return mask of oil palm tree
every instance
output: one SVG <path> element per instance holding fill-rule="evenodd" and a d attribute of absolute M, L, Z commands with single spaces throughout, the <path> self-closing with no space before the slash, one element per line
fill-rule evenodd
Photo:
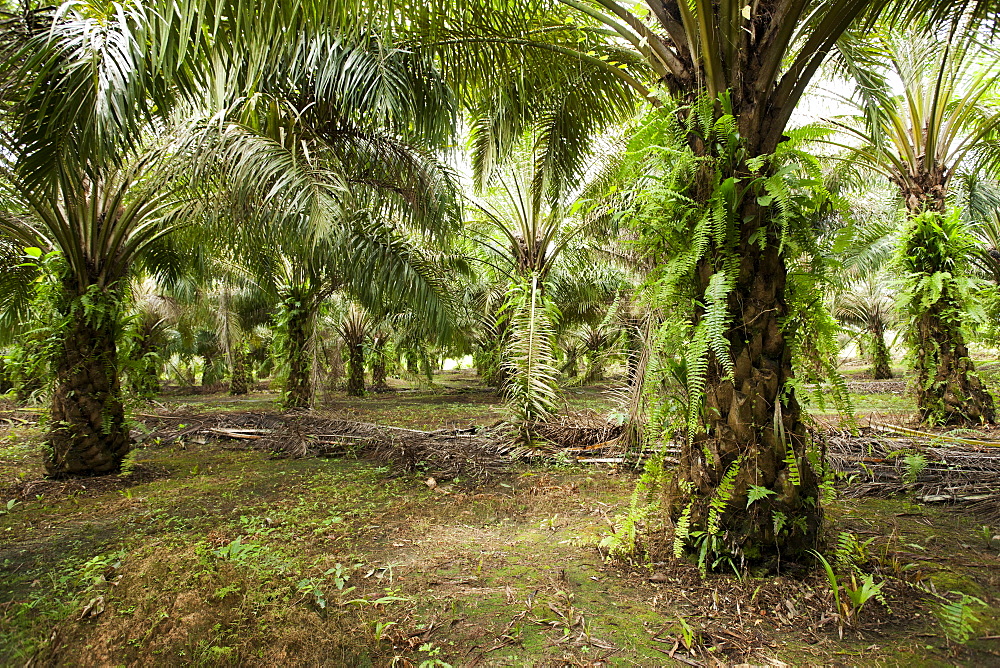
<path fill-rule="evenodd" d="M 239 247 L 257 247 L 261 252 L 245 257 L 246 270 L 255 276 L 255 283 L 274 296 L 277 303 L 275 321 L 285 405 L 291 408 L 308 408 L 314 401 L 313 373 L 315 360 L 317 318 L 324 303 L 337 294 L 351 299 L 377 318 L 410 307 L 429 328 L 447 334 L 451 326 L 451 299 L 445 284 L 446 269 L 414 238 L 407 235 L 404 224 L 385 217 L 377 209 L 362 211 L 318 237 L 311 233 L 308 220 L 300 216 L 281 229 L 259 227 L 240 242 Z M 363 392 L 363 355 L 359 365 L 354 357 L 349 365 L 355 382 L 361 373 L 361 383 L 348 387 L 355 393 Z"/>
<path fill-rule="evenodd" d="M 936 229 L 943 232 L 951 227 L 944 222 L 953 177 L 974 157 L 984 161 L 1000 128 L 1000 107 L 993 99 L 994 81 L 997 72 L 995 51 L 981 44 L 974 30 L 962 24 L 957 33 L 943 30 L 937 35 L 926 25 L 907 30 L 888 30 L 878 35 L 867 53 L 902 82 L 902 94 L 892 95 L 889 90 L 876 91 L 878 97 L 869 107 L 869 113 L 837 121 L 835 125 L 853 140 L 844 146 L 862 164 L 885 175 L 896 186 L 908 213 L 910 227 L 920 227 L 920 238 Z M 922 416 L 952 422 L 992 422 L 995 418 L 994 400 L 975 375 L 973 363 L 968 359 L 960 313 L 948 306 L 949 317 L 942 320 L 933 300 L 924 304 L 927 313 L 918 316 L 922 337 L 909 339 L 914 349 L 914 363 L 922 380 L 917 399 Z M 913 222 L 928 211 L 943 219 L 940 224 L 923 225 Z M 907 271 L 935 273 L 932 265 L 922 270 L 906 260 Z M 934 247 L 951 248 L 950 239 L 942 238 Z"/>
<path fill-rule="evenodd" d="M 46 437 L 46 469 L 51 476 L 105 473 L 116 470 L 131 445 L 121 400 L 117 346 L 132 263 L 160 237 L 188 222 L 185 201 L 149 161 L 141 160 L 121 169 L 113 167 L 87 174 L 69 167 L 61 170 L 53 190 L 39 194 L 9 169 L 6 174 L 19 190 L 30 212 L 27 216 L 0 215 L 0 226 L 22 246 L 58 251 L 57 277 L 59 288 L 54 306 L 59 319 L 55 335 L 61 341 L 52 353 L 55 382 L 51 412 L 52 428 Z"/>
<path fill-rule="evenodd" d="M 767 158 L 778 150 L 794 108 L 830 51 L 854 23 L 885 4 L 868 0 L 762 0 L 754 3 L 662 0 L 648 2 L 648 12 L 638 12 L 613 0 L 565 0 L 535 3 L 453 2 L 429 13 L 417 41 L 431 46 L 459 82 L 470 86 L 496 72 L 512 72 L 508 79 L 481 92 L 474 122 L 477 173 L 489 176 L 526 128 L 539 128 L 542 140 L 535 179 L 549 195 L 580 180 L 591 140 L 614 120 L 629 115 L 646 100 L 675 117 L 694 165 L 683 190 L 695 214 L 679 218 L 693 225 L 725 203 L 727 224 L 713 237 L 686 232 L 698 249 L 685 279 L 697 304 L 693 320 L 704 330 L 710 302 L 714 305 L 717 346 L 705 348 L 706 374 L 688 374 L 705 388 L 691 396 L 708 400 L 685 447 L 669 506 L 673 518 L 696 530 L 726 536 L 728 553 L 775 564 L 778 554 L 795 557 L 814 547 L 821 520 L 818 481 L 805 456 L 807 438 L 799 404 L 786 386 L 793 376 L 785 333 L 780 324 L 788 315 L 785 231 L 789 222 L 756 186 L 777 170 Z M 713 513 L 710 504 L 724 480 L 728 489 L 723 511 Z M 750 485 L 773 491 L 750 506 L 747 501 Z M 572 78 L 554 62 L 572 63 Z M 776 512 L 790 520 L 784 525 L 772 521 Z"/>
<path fill-rule="evenodd" d="M 405 62 L 406 52 L 386 50 L 361 29 L 367 12 L 329 12 L 305 2 L 217 3 L 213 2 L 118 4 L 68 3 L 46 20 L 3 32 L 3 158 L 15 157 L 3 174 L 29 209 L 30 217 L 5 215 L 3 227 L 19 244 L 57 249 L 63 256 L 61 312 L 69 325 L 57 365 L 51 433 L 46 437 L 49 475 L 99 474 L 116 470 L 130 444 L 121 405 L 115 343 L 120 323 L 118 305 L 129 272 L 143 251 L 178 225 L 200 219 L 175 211 L 187 195 L 178 189 L 195 181 L 217 190 L 213 200 L 229 205 L 230 212 L 267 198 L 274 220 L 306 213 L 313 228 L 343 217 L 356 190 L 366 184 L 396 193 L 395 206 L 422 213 L 415 220 L 440 220 L 436 213 L 420 208 L 435 197 L 407 198 L 432 189 L 418 179 L 407 183 L 386 179 L 385 161 L 372 161 L 371 155 L 392 155 L 394 167 L 413 159 L 415 152 L 403 150 L 407 137 L 438 140 L 451 115 L 447 91 L 416 61 Z M 339 152 L 320 152 L 317 163 L 306 158 L 275 140 L 298 108 L 298 119 L 327 136 L 340 137 Z M 152 138 L 170 128 L 174 113 L 191 118 L 156 156 L 159 165 L 180 160 L 185 164 L 170 177 L 150 159 L 138 157 Z M 365 120 L 400 132 L 373 136 Z M 204 220 L 233 220 L 212 210 Z M 196 120 L 205 108 L 217 110 L 208 120 Z M 334 36 L 329 21 L 342 21 Z M 392 289 L 388 282 L 372 291 Z"/>
<path fill-rule="evenodd" d="M 550 293 L 553 287 L 551 278 L 571 241 L 581 233 L 582 223 L 570 216 L 570 208 L 536 196 L 523 168 L 495 178 L 491 197 L 475 204 L 477 216 L 470 227 L 471 238 L 490 277 L 483 289 L 482 317 L 486 320 L 485 330 L 491 334 L 490 340 L 480 342 L 481 347 L 493 347 L 494 361 L 501 370 L 501 387 L 518 427 L 518 439 L 531 442 L 533 425 L 550 417 L 556 409 L 558 393 L 555 351 L 555 337 L 561 314 Z"/>
<path fill-rule="evenodd" d="M 870 274 L 858 280 L 836 295 L 832 311 L 841 323 L 856 329 L 859 339 L 863 339 L 865 346 L 870 354 L 872 365 L 872 377 L 877 380 L 892 378 L 890 351 L 885 339 L 887 329 L 893 326 L 897 320 L 894 297 L 887 289 L 889 278 L 874 274 Z"/>
<path fill-rule="evenodd" d="M 36 247 L 59 253 L 54 307 L 58 315 L 52 353 L 55 381 L 45 452 L 46 470 L 50 476 L 89 475 L 116 471 L 131 445 L 120 394 L 117 343 L 128 276 L 136 259 L 158 239 L 186 220 L 176 214 L 184 199 L 159 158 L 143 156 L 154 130 L 153 118 L 170 112 L 179 97 L 197 90 L 196 66 L 210 37 L 201 27 L 210 5 L 121 5 L 67 3 L 55 11 L 30 12 L 6 23 L 0 37 L 4 76 L 0 80 L 0 139 L 4 164 L 1 177 L 20 200 L 22 216 L 5 209 L 0 227 L 22 247 Z M 230 20 L 247 20 L 246 12 L 231 6 Z"/>

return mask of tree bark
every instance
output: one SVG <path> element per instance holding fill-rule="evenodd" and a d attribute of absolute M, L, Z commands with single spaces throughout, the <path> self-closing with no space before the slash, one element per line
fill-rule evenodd
<path fill-rule="evenodd" d="M 604 368 L 601 356 L 601 351 L 597 350 L 588 350 L 586 356 L 587 364 L 587 368 L 583 383 L 588 384 L 604 380 Z"/>
<path fill-rule="evenodd" d="M 566 361 L 563 366 L 563 370 L 567 375 L 568 378 L 574 379 L 578 377 L 579 373 L 578 355 L 579 349 L 574 345 L 570 345 L 565 348 Z"/>
<path fill-rule="evenodd" d="M 117 473 L 132 444 L 121 397 L 116 344 L 117 324 L 114 317 L 114 296 L 110 297 L 108 312 L 95 316 L 87 315 L 75 294 L 70 303 L 72 316 L 59 350 L 55 365 L 55 381 L 50 418 L 52 426 L 45 439 L 45 469 L 50 477 L 84 476 Z"/>
<path fill-rule="evenodd" d="M 238 344 L 232 352 L 233 362 L 232 374 L 229 392 L 230 395 L 243 395 L 248 393 L 253 383 L 253 370 L 250 362 L 248 353 L 243 345 Z"/>
<path fill-rule="evenodd" d="M 313 397 L 312 372 L 313 364 L 311 349 L 312 330 L 314 321 L 313 314 L 306 299 L 291 299 L 299 303 L 290 306 L 287 324 L 287 377 L 284 390 L 284 404 L 286 408 L 308 408 L 312 405 Z"/>
<path fill-rule="evenodd" d="M 346 341 L 348 353 L 348 371 L 347 392 L 348 396 L 360 397 L 364 395 L 365 391 L 364 374 L 364 354 L 363 339 L 352 339 Z"/>
<path fill-rule="evenodd" d="M 915 351 L 915 363 L 918 379 L 917 402 L 922 421 L 955 425 L 974 425 L 997 422 L 993 398 L 976 375 L 974 365 L 969 355 L 960 324 L 952 318 L 943 317 L 942 310 L 952 305 L 952 310 L 962 311 L 960 307 L 954 305 L 954 295 L 942 294 L 939 300 L 917 319 L 915 336 L 908 337 Z M 937 166 L 932 170 L 896 179 L 911 219 L 927 210 L 944 215 L 946 209 L 948 170 L 941 166 Z M 945 269 L 945 267 L 921 267 L 917 269 L 932 273 Z"/>
<path fill-rule="evenodd" d="M 140 360 L 140 369 L 138 373 L 139 377 L 134 385 L 134 389 L 137 394 L 143 397 L 154 398 L 160 393 L 162 388 L 159 375 L 160 371 L 160 363 L 155 350 L 151 350 L 143 355 Z"/>
<path fill-rule="evenodd" d="M 888 347 L 885 342 L 885 338 L 884 328 L 880 320 L 872 324 L 870 331 L 872 339 L 872 374 L 874 379 L 878 380 L 889 379 L 893 378 L 891 367 L 891 359 Z"/>
<path fill-rule="evenodd" d="M 209 387 L 219 382 L 223 376 L 216 359 L 214 356 L 205 355 L 201 381 L 201 386 L 205 387 Z"/>
<path fill-rule="evenodd" d="M 756 564 L 771 570 L 780 567 L 781 560 L 805 557 L 808 550 L 816 547 L 823 516 L 819 501 L 819 480 L 806 455 L 808 439 L 799 404 L 786 382 L 793 377 L 791 352 L 780 324 L 788 311 L 785 294 L 787 270 L 775 230 L 768 225 L 767 211 L 752 203 L 744 208 L 738 246 L 733 254 L 740 259 L 734 287 L 727 300 L 731 326 L 726 334 L 733 370 L 731 378 L 715 354 L 710 355 L 701 421 L 703 432 L 686 441 L 670 490 L 670 511 L 675 523 L 685 518 L 692 530 L 705 532 L 699 540 L 716 540 L 712 553 L 728 555 L 739 565 Z M 716 267 L 710 255 L 700 261 L 696 272 L 700 295 L 704 295 Z M 752 239 L 763 226 L 767 231 L 767 242 L 763 251 Z M 765 495 L 749 503 L 750 486 L 766 489 Z M 696 553 L 701 547 L 690 538 L 687 549 Z M 721 485 L 727 478 L 732 486 L 727 492 Z M 696 322 L 705 315 L 699 311 Z"/>
<path fill-rule="evenodd" d="M 384 336 L 376 336 L 374 340 L 373 349 L 372 372 L 372 390 L 376 392 L 385 392 L 389 390 L 387 382 L 387 368 L 385 356 L 385 346 L 386 340 Z"/>
<path fill-rule="evenodd" d="M 960 328 L 941 317 L 939 305 L 935 305 L 917 321 L 917 399 L 918 407 L 922 421 L 955 425 L 976 425 L 996 422 L 996 413 L 993 398 L 976 375 Z"/>

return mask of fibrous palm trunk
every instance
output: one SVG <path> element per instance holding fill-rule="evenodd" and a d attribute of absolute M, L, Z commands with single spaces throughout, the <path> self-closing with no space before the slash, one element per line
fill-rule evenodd
<path fill-rule="evenodd" d="M 232 351 L 233 363 L 232 374 L 229 391 L 230 395 L 242 395 L 248 393 L 253 382 L 253 372 L 248 353 L 243 346 L 239 345 Z"/>
<path fill-rule="evenodd" d="M 363 396 L 365 392 L 364 373 L 364 350 L 363 339 L 357 339 L 353 338 L 346 341 L 348 353 L 348 368 L 347 395 L 357 397 Z"/>
<path fill-rule="evenodd" d="M 310 347 L 312 335 L 313 315 L 309 309 L 305 308 L 305 300 L 301 300 L 301 305 L 290 311 L 287 322 L 287 376 L 284 393 L 284 403 L 287 408 L 307 408 L 311 406 L 313 398 L 312 375 L 313 362 Z"/>
<path fill-rule="evenodd" d="M 712 242 L 697 264 L 695 279 L 698 303 L 709 304 L 708 293 L 714 275 L 722 271 L 730 287 L 726 297 L 728 360 L 725 367 L 714 352 L 709 352 L 699 426 L 685 441 L 679 465 L 669 489 L 670 514 L 677 525 L 691 527 L 684 547 L 690 552 L 730 558 L 737 564 L 756 564 L 770 570 L 780 567 L 781 561 L 808 558 L 808 550 L 815 548 L 822 523 L 818 478 L 807 457 L 808 436 L 793 389 L 785 384 L 793 378 L 791 351 L 782 324 L 789 312 L 786 292 L 788 273 L 780 227 L 771 210 L 750 193 L 733 205 L 732 228 L 726 231 L 725 243 Z M 713 146 L 695 135 L 688 137 L 694 154 L 705 157 L 692 184 L 693 201 L 706 208 L 719 198 L 718 185 L 752 172 L 744 161 L 749 157 L 772 154 L 781 140 L 782 127 L 773 120 L 778 117 L 748 88 L 733 91 L 733 111 L 739 130 L 738 141 L 745 157 L 734 162 L 724 155 L 712 156 Z M 754 81 L 757 65 L 748 64 L 747 81 Z M 701 307 L 695 313 L 696 325 L 707 315 Z"/>
<path fill-rule="evenodd" d="M 872 374 L 874 379 L 879 380 L 889 379 L 893 378 L 891 367 L 891 360 L 889 350 L 885 340 L 884 326 L 879 319 L 870 326 L 870 332 L 872 339 Z"/>
<path fill-rule="evenodd" d="M 603 381 L 604 379 L 604 368 L 602 351 L 594 349 L 589 349 L 586 354 L 587 368 L 583 383 L 586 384 Z"/>
<path fill-rule="evenodd" d="M 373 345 L 372 378 L 372 390 L 378 392 L 386 392 L 389 388 L 387 382 L 387 368 L 385 356 L 385 346 L 386 340 L 384 336 L 376 336 Z"/>
<path fill-rule="evenodd" d="M 106 309 L 93 308 L 93 314 L 87 314 L 78 297 L 74 294 L 70 301 L 70 319 L 61 344 L 55 366 L 55 386 L 52 399 L 50 419 L 52 426 L 45 439 L 45 469 L 50 477 L 98 475 L 117 472 L 132 443 L 126 423 L 118 373 L 114 295 L 109 296 Z"/>
<path fill-rule="evenodd" d="M 217 359 L 213 356 L 205 355 L 201 381 L 202 387 L 210 387 L 219 382 L 222 377 L 222 373 Z"/>
<path fill-rule="evenodd" d="M 713 529 L 723 542 L 718 550 L 755 563 L 775 566 L 782 555 L 794 559 L 815 546 L 822 520 L 819 502 L 819 482 L 806 456 L 807 435 L 799 404 L 791 391 L 781 392 L 792 375 L 791 354 L 780 324 L 787 311 L 785 292 L 787 270 L 776 239 L 769 239 L 765 249 L 747 241 L 756 226 L 744 224 L 738 277 L 729 298 L 729 310 L 735 316 L 727 336 L 734 368 L 731 378 L 713 354 L 710 360 L 706 383 L 703 423 L 705 430 L 684 446 L 672 496 L 674 518 L 687 515 L 692 527 Z M 709 261 L 701 261 L 698 279 L 705 290 L 713 269 Z M 748 505 L 749 486 L 763 487 L 773 493 Z M 712 503 L 721 508 L 712 528 Z M 723 479 L 730 479 L 730 491 L 720 490 Z"/>
<path fill-rule="evenodd" d="M 140 365 L 139 376 L 135 384 L 135 390 L 138 395 L 152 398 L 157 396 L 161 391 L 161 384 L 159 375 L 160 369 L 160 365 L 155 352 L 151 351 L 150 354 L 143 355 Z"/>
<path fill-rule="evenodd" d="M 579 363 L 578 359 L 579 349 L 574 345 L 569 345 L 564 348 L 566 358 L 562 369 L 568 378 L 577 378 L 579 374 Z"/>
<path fill-rule="evenodd" d="M 918 341 L 916 353 L 918 382 L 917 389 L 918 407 L 922 420 L 941 422 L 945 424 L 969 424 L 994 423 L 996 419 L 994 400 L 977 376 L 960 328 L 940 315 L 941 305 L 935 305 L 917 320 L 916 340 Z"/>
<path fill-rule="evenodd" d="M 148 332 L 140 332 L 140 336 L 133 353 L 134 374 L 130 374 L 130 383 L 132 391 L 139 397 L 152 398 L 159 394 L 161 390 L 161 385 L 159 376 L 160 368 L 160 361 L 158 347 L 153 343 L 152 338 Z"/>
<path fill-rule="evenodd" d="M 968 424 L 995 423 L 996 417 L 993 398 L 976 375 L 974 366 L 967 349 L 961 327 L 953 318 L 943 317 L 941 311 L 949 306 L 949 295 L 942 295 L 940 300 L 918 318 L 916 335 L 908 338 L 915 343 L 915 362 L 918 379 L 917 401 L 922 421 L 938 421 L 948 424 Z M 930 172 L 920 173 L 907 182 L 899 181 L 909 215 L 913 218 L 926 210 L 943 214 L 946 209 L 946 172 L 942 167 Z M 927 267 L 930 274 L 940 268 Z M 949 310 L 961 312 L 961 308 L 957 307 Z"/>

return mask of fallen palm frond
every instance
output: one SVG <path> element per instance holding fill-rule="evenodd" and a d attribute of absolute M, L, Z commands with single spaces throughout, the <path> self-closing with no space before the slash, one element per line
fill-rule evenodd
<path fill-rule="evenodd" d="M 847 483 L 840 492 L 847 498 L 870 496 L 885 498 L 901 493 L 912 493 L 916 500 L 925 503 L 949 503 L 990 520 L 1000 520 L 1000 450 L 991 442 L 933 434 L 902 428 L 892 430 L 906 433 L 905 437 L 891 437 L 866 427 L 858 437 L 846 432 L 829 432 L 825 436 L 828 460 L 833 469 L 846 476 Z M 885 425 L 880 425 L 880 430 L 886 431 Z"/>
<path fill-rule="evenodd" d="M 563 414 L 537 426 L 536 433 L 539 437 L 564 448 L 587 446 L 607 443 L 616 439 L 622 434 L 623 430 L 622 426 L 608 422 L 604 416 L 593 413 L 582 413 Z"/>
<path fill-rule="evenodd" d="M 278 457 L 335 456 L 353 454 L 386 462 L 405 472 L 422 471 L 441 480 L 458 478 L 480 480 L 503 473 L 508 469 L 509 459 L 503 452 L 503 436 L 492 431 L 475 429 L 424 431 L 325 417 L 306 412 L 248 412 L 238 413 L 140 416 L 151 432 L 136 437 L 144 444 L 160 442 L 193 441 L 222 438 L 234 440 L 243 447 L 269 451 Z"/>

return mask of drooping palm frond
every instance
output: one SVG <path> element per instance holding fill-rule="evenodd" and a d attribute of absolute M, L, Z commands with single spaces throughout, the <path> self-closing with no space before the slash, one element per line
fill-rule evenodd
<path fill-rule="evenodd" d="M 470 115 L 472 166 L 477 186 L 485 189 L 515 153 L 526 133 L 534 137 L 536 158 L 532 179 L 537 197 L 558 200 L 570 192 L 583 174 L 592 145 L 608 127 L 629 117 L 650 93 L 647 84 L 652 72 L 644 55 L 609 38 L 606 29 L 580 10 L 554 3 L 529 1 L 511 4 L 485 0 L 474 0 L 440 4 L 407 26 L 401 38 L 411 49 L 432 55 L 442 72 L 464 95 Z"/>
<path fill-rule="evenodd" d="M 443 264 L 433 261 L 434 256 L 423 252 L 419 245 L 401 235 L 383 221 L 369 219 L 359 221 L 347 232 L 343 247 L 345 251 L 341 266 L 345 289 L 358 301 L 376 315 L 396 312 L 406 307 L 423 319 L 431 329 L 446 338 L 453 334 L 454 313 L 453 302 Z"/>
<path fill-rule="evenodd" d="M 553 353 L 554 325 L 557 315 L 552 306 L 543 299 L 538 277 L 533 274 L 522 281 L 511 285 L 504 315 L 510 323 L 510 335 L 506 363 L 510 371 L 510 378 L 505 388 L 508 404 L 522 430 L 522 435 L 529 433 L 533 425 L 548 418 L 554 413 L 558 396 L 556 363 Z"/>
<path fill-rule="evenodd" d="M 376 8 L 351 1 L 270 0 L 248 3 L 231 0 L 152 0 L 148 2 L 105 3 L 75 0 L 33 15 L 23 30 L 0 33 L 0 52 L 6 73 L 0 95 L 18 121 L 6 141 L 19 157 L 18 172 L 32 187 L 52 182 L 55 167 L 75 160 L 77 169 L 118 164 L 144 142 L 151 126 L 167 119 L 180 103 L 193 104 L 215 85 L 212 64 L 225 63 L 232 88 L 243 96 L 257 88 L 264 74 L 287 67 L 302 50 L 288 35 L 307 35 L 312 30 L 322 32 L 334 26 L 344 35 L 358 35 L 383 23 Z"/>
<path fill-rule="evenodd" d="M 979 243 L 973 250 L 972 260 L 977 269 L 987 278 L 1000 286 L 1000 188 L 995 179 L 984 175 L 979 169 L 960 174 L 959 185 L 956 189 L 959 203 L 970 231 Z"/>
<path fill-rule="evenodd" d="M 914 193 L 945 189 L 935 197 L 943 201 L 949 180 L 975 152 L 983 150 L 983 145 L 1000 129 L 1000 107 L 992 99 L 993 80 L 997 73 L 997 58 L 993 48 L 980 42 L 974 29 L 960 30 L 957 35 L 935 33 L 924 23 L 905 29 L 884 30 L 869 38 L 866 47 L 874 64 L 891 73 L 902 83 L 902 95 L 888 97 L 883 90 L 878 97 L 862 98 L 859 116 L 837 119 L 832 123 L 850 139 L 840 144 L 869 167 L 885 175 L 903 190 L 910 209 L 920 208 Z"/>
<path fill-rule="evenodd" d="M 38 268 L 31 263 L 26 262 L 27 258 L 25 254 L 23 245 L 0 233 L 0 345 L 5 345 L 13 341 L 31 316 L 31 301 L 34 295 L 33 287 L 38 274 Z"/>

